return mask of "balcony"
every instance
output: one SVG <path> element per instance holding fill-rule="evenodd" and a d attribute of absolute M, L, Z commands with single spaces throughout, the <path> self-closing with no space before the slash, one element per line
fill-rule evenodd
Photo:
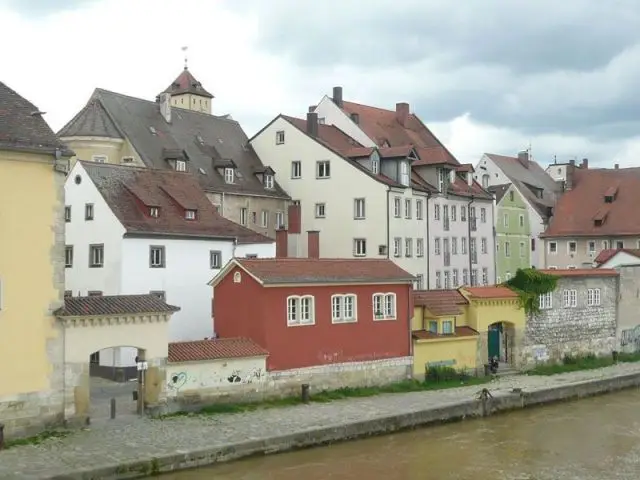
<path fill-rule="evenodd" d="M 444 254 L 444 266 L 447 267 L 451 265 L 450 254 L 449 252 L 445 251 Z"/>

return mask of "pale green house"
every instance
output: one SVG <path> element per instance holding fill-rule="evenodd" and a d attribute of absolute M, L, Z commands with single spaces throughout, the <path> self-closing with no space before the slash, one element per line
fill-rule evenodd
<path fill-rule="evenodd" d="M 496 224 L 496 269 L 497 283 L 505 281 L 512 277 L 519 268 L 531 268 L 530 222 L 526 203 L 515 187 L 511 184 L 488 186 L 488 190 L 496 196 L 496 212 L 495 218 Z"/>

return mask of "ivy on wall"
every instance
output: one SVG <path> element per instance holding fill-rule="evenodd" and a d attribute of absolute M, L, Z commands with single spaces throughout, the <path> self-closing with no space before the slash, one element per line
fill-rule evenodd
<path fill-rule="evenodd" d="M 526 314 L 534 314 L 539 312 L 539 297 L 544 294 L 554 291 L 557 285 L 558 277 L 554 275 L 547 274 L 531 267 L 526 269 L 518 269 L 515 275 L 503 284 L 518 294 L 519 298 L 520 307 L 525 309 Z"/>

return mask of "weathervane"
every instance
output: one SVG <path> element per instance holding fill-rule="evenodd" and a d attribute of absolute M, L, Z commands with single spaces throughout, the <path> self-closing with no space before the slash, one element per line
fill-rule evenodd
<path fill-rule="evenodd" d="M 188 68 L 188 56 L 187 54 L 188 46 L 183 46 L 182 48 L 182 52 L 183 50 L 185 56 L 184 59 L 184 69 L 187 70 Z"/>

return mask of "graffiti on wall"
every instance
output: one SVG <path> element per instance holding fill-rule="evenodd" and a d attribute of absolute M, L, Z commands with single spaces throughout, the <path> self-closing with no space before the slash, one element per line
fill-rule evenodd
<path fill-rule="evenodd" d="M 180 372 L 171 376 L 170 380 L 168 383 L 168 388 L 171 390 L 179 391 L 186 383 L 188 379 L 188 375 L 184 372 Z"/>
<path fill-rule="evenodd" d="M 234 370 L 231 375 L 226 378 L 229 383 L 253 383 L 255 379 L 258 382 L 262 378 L 264 374 L 261 368 L 254 368 L 243 374 L 240 370 Z"/>
<path fill-rule="evenodd" d="M 544 362 L 548 361 L 550 357 L 549 354 L 548 350 L 546 346 L 542 345 L 543 346 L 536 346 L 532 348 L 532 353 L 533 357 L 536 362 Z"/>
<path fill-rule="evenodd" d="M 640 324 L 631 329 L 621 330 L 621 339 L 620 341 L 621 347 L 627 347 L 632 349 L 636 351 L 640 351 Z"/>
<path fill-rule="evenodd" d="M 255 367 L 244 370 L 233 369 L 230 374 L 228 369 L 212 367 L 210 370 L 183 371 L 171 373 L 168 380 L 167 385 L 168 391 L 178 394 L 181 390 L 208 388 L 225 386 L 230 384 L 234 385 L 258 383 L 262 381 L 266 378 L 266 372 L 261 367 Z"/>

